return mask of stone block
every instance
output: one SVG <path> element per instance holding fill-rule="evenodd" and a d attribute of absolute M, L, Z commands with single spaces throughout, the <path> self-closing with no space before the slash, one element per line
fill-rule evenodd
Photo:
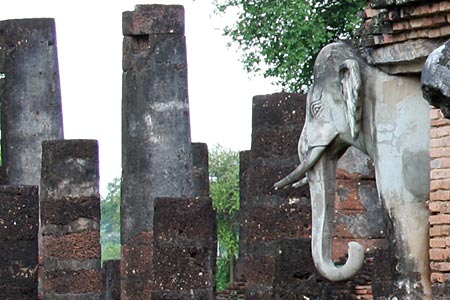
<path fill-rule="evenodd" d="M 302 127 L 306 113 L 304 108 L 306 104 L 306 94 L 274 93 L 276 94 L 263 95 L 255 96 L 253 99 L 253 111 L 252 115 L 255 117 L 252 121 L 252 128 L 259 130 L 271 130 L 269 125 L 276 126 L 292 126 L 296 125 Z"/>
<path fill-rule="evenodd" d="M 61 294 L 74 294 L 95 293 L 100 294 L 102 290 L 102 282 L 100 273 L 96 270 L 76 270 L 70 271 L 66 270 L 62 271 L 55 271 L 51 272 L 45 271 L 44 288 L 44 292 L 50 293 Z M 100 299 L 99 296 L 96 298 Z"/>
<path fill-rule="evenodd" d="M 184 243 L 180 245 L 169 243 L 158 243 L 155 245 L 154 264 L 154 277 L 156 290 L 180 290 L 180 291 L 192 289 L 193 290 L 205 288 L 214 288 L 214 276 L 215 252 L 216 248 L 207 244 L 203 246 L 196 245 L 196 241 L 191 243 Z"/>
<path fill-rule="evenodd" d="M 311 234 L 311 213 L 309 199 L 305 198 L 299 198 L 296 203 L 288 204 L 281 204 L 277 206 L 255 207 L 248 211 L 243 211 L 241 219 L 246 232 L 246 242 L 252 244 L 262 242 L 268 242 L 286 238 L 306 237 Z"/>
<path fill-rule="evenodd" d="M 261 286 L 272 287 L 273 283 L 273 275 L 275 264 L 275 256 L 274 255 L 270 256 L 247 256 L 243 263 L 243 267 L 245 270 L 245 278 L 249 287 L 254 287 Z"/>
<path fill-rule="evenodd" d="M 121 291 L 120 280 L 120 260 L 107 260 L 109 261 L 104 261 L 102 271 L 103 285 L 104 295 L 102 300 L 120 300 Z"/>
<path fill-rule="evenodd" d="M 38 186 L 0 186 L 0 239 L 2 243 L 9 240 L 33 240 L 37 239 L 39 202 L 38 204 Z"/>
<path fill-rule="evenodd" d="M 175 300 L 181 300 L 192 299 L 205 300 L 214 299 L 214 293 L 209 289 L 195 289 L 197 290 L 178 291 L 156 290 L 152 291 L 151 296 L 151 300 L 168 300 L 166 299 Z"/>
<path fill-rule="evenodd" d="M 180 34 L 184 35 L 185 28 L 184 15 L 184 7 L 180 5 L 137 5 L 134 11 L 128 11 L 124 12 L 122 21 L 123 27 L 123 36 L 133 36 L 155 34 Z"/>
<path fill-rule="evenodd" d="M 152 286 L 153 260 L 154 247 L 153 244 L 153 232 L 149 231 L 146 231 L 132 238 L 126 243 L 122 245 L 121 273 L 121 277 L 127 281 L 143 280 L 146 287 L 142 290 L 150 290 Z M 127 284 L 122 285 L 122 289 L 128 289 Z M 126 294 L 132 295 L 133 291 L 131 290 Z"/>
<path fill-rule="evenodd" d="M 190 241 L 194 240 L 198 242 L 213 243 L 216 241 L 216 216 L 212 206 L 211 198 L 205 197 L 203 198 L 156 198 L 155 202 L 154 237 L 157 242 L 175 242 Z"/>
<path fill-rule="evenodd" d="M 55 257 L 67 259 L 75 259 L 82 260 L 95 258 L 99 258 L 101 255 L 101 248 L 99 244 L 100 234 L 98 230 L 94 231 L 68 234 L 61 236 L 44 236 L 43 240 L 44 246 L 44 256 L 49 257 Z"/>
<path fill-rule="evenodd" d="M 39 199 L 37 186 L 0 186 L 0 243 L 1 247 L 0 260 L 0 294 L 2 299 L 34 299 L 38 291 L 37 269 L 38 265 L 38 215 Z"/>
<path fill-rule="evenodd" d="M 88 197 L 98 196 L 99 191 L 98 186 L 99 176 L 98 163 L 98 144 L 96 140 L 57 140 L 53 141 L 44 141 L 42 145 L 43 147 L 42 157 L 43 161 L 42 168 L 42 183 L 46 187 L 41 189 L 41 197 L 45 206 L 47 202 L 73 200 L 77 205 L 83 205 L 76 202 L 89 202 L 94 200 Z M 93 218 L 98 215 L 98 211 L 87 211 L 84 213 L 86 218 Z M 61 207 L 60 213 L 64 213 L 65 208 Z M 66 222 L 73 221 L 66 218 Z"/>

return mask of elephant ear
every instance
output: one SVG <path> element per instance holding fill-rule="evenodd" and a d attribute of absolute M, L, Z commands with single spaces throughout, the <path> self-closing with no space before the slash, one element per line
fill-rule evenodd
<path fill-rule="evenodd" d="M 353 59 L 349 59 L 344 61 L 339 67 L 339 75 L 342 87 L 342 90 L 346 105 L 347 108 L 346 113 L 347 120 L 349 124 L 352 138 L 355 140 L 357 139 L 360 131 L 361 126 L 362 106 L 360 93 L 361 87 L 361 77 L 359 63 Z"/>

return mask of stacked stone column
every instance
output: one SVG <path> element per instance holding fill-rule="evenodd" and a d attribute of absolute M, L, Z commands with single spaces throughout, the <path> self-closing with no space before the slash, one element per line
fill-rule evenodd
<path fill-rule="evenodd" d="M 194 215 L 179 216 L 176 210 L 165 210 L 166 202 L 175 208 L 178 200 L 181 208 L 185 206 L 186 201 L 192 201 L 194 207 L 210 200 L 193 199 L 193 195 L 207 195 L 207 175 L 201 153 L 205 153 L 206 148 L 200 144 L 192 145 L 190 138 L 189 111 L 187 89 L 187 68 L 184 32 L 184 10 L 182 6 L 138 5 L 135 10 L 123 14 L 124 53 L 123 64 L 123 131 L 122 162 L 123 166 L 122 189 L 122 236 L 121 295 L 123 300 L 162 299 L 162 286 L 166 286 L 166 268 L 172 269 L 175 277 L 184 269 L 189 268 L 188 262 L 197 261 L 201 266 L 206 258 L 210 263 L 214 259 L 201 255 L 180 262 L 174 270 L 169 264 L 179 259 L 178 254 L 161 250 L 165 245 L 160 238 L 163 232 L 155 229 L 161 217 L 156 216 L 155 199 L 159 198 L 160 213 L 164 215 L 162 222 L 168 226 L 178 217 L 186 217 L 188 221 Z M 186 299 L 185 290 L 192 290 L 192 299 L 205 296 L 204 291 L 194 292 L 207 286 L 211 290 L 207 299 L 212 299 L 211 265 L 204 272 L 207 284 L 198 287 L 192 280 L 167 287 L 174 299 Z M 204 245 L 207 254 L 215 256 L 213 249 L 215 237 L 212 231 L 208 231 L 210 238 L 199 235 L 199 243 Z M 211 207 L 202 205 L 207 215 L 212 214 Z M 177 240 L 177 231 L 170 231 L 172 239 Z M 211 224 L 204 223 L 208 229 Z"/>
<path fill-rule="evenodd" d="M 102 292 L 101 271 L 101 248 L 99 240 L 100 208 L 98 160 L 98 146 L 95 140 L 62 140 L 60 141 L 47 141 L 43 143 L 43 160 L 41 182 L 41 221 L 43 237 L 43 264 L 44 268 L 43 287 L 43 300 L 71 300 L 75 299 L 92 300 L 100 299 Z"/>

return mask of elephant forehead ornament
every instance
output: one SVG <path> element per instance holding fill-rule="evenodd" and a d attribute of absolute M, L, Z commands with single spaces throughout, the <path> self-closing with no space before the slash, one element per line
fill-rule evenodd
<path fill-rule="evenodd" d="M 312 255 L 317 269 L 325 277 L 333 281 L 345 280 L 355 275 L 364 263 L 364 247 L 358 243 L 350 242 L 347 262 L 341 266 L 336 266 L 332 257 L 332 238 L 334 211 L 336 165 L 338 160 L 350 146 L 354 146 L 370 156 L 374 162 L 380 203 L 384 209 L 389 225 L 387 238 L 395 258 L 395 285 L 398 289 L 425 299 L 431 294 L 428 265 L 428 211 L 426 204 L 429 192 L 429 107 L 422 97 L 419 80 L 411 77 L 391 76 L 369 65 L 347 44 L 340 42 L 325 46 L 318 55 L 314 67 L 314 80 L 307 97 L 306 121 L 299 141 L 298 150 L 301 163 L 297 168 L 273 186 L 277 189 L 292 184 L 295 188 L 309 183 L 311 195 L 312 217 Z"/>

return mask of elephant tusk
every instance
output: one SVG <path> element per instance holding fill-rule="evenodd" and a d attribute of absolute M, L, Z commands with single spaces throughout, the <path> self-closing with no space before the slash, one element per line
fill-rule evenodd
<path fill-rule="evenodd" d="M 291 186 L 294 188 L 300 188 L 306 186 L 308 183 L 308 179 L 309 178 L 305 177 L 304 178 L 298 181 Z"/>
<path fill-rule="evenodd" d="M 297 181 L 303 176 L 304 176 L 306 172 L 312 168 L 321 156 L 326 147 L 327 146 L 316 146 L 310 149 L 306 157 L 303 161 L 298 167 L 285 177 L 279 181 L 274 184 L 275 191 L 287 185 Z"/>

